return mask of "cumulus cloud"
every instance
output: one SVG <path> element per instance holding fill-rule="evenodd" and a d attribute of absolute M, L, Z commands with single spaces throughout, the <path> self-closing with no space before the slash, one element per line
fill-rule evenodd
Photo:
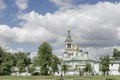
<path fill-rule="evenodd" d="M 16 0 L 16 4 L 17 6 L 20 10 L 24 10 L 27 9 L 28 5 L 28 0 Z"/>
<path fill-rule="evenodd" d="M 58 6 L 60 10 L 68 9 L 73 7 L 72 1 L 74 0 L 48 0 L 53 3 L 57 6 Z"/>
<path fill-rule="evenodd" d="M 70 27 L 72 38 L 75 44 L 77 44 L 82 48 L 80 49 L 88 48 L 88 49 L 91 55 L 92 54 L 101 55 L 106 53 L 107 54 L 112 54 L 112 50 L 114 46 L 120 46 L 120 37 L 119 39 L 120 33 L 120 25 L 119 20 L 120 22 L 120 15 L 119 17 L 120 12 L 119 7 L 120 9 L 120 3 L 101 2 L 98 3 L 94 5 L 81 5 L 73 9 L 67 9 L 63 11 L 57 11 L 54 13 L 47 13 L 46 15 L 42 15 L 34 11 L 29 12 L 31 13 L 22 14 L 18 15 L 18 19 L 24 20 L 21 23 L 21 27 L 12 27 L 4 25 L 0 25 L 0 33 L 1 33 L 0 37 L 1 41 L 5 42 L 5 41 L 9 43 L 10 42 L 16 42 L 21 43 L 25 42 L 36 43 L 40 43 L 46 41 L 50 42 L 52 44 L 54 51 L 56 54 L 60 51 L 62 55 L 62 50 L 64 47 L 64 41 L 66 37 L 66 32 L 67 26 Z"/>
<path fill-rule="evenodd" d="M 6 8 L 7 7 L 5 3 L 2 1 L 4 0 L 0 0 L 0 11 Z"/>
<path fill-rule="evenodd" d="M 14 36 L 16 36 L 14 33 L 13 29 L 15 28 L 11 29 L 11 27 L 7 25 L 0 25 L 0 41 L 6 43 L 6 44 L 12 42 L 10 41 L 14 41 Z M 9 36 L 9 34 L 10 34 L 10 35 Z"/>

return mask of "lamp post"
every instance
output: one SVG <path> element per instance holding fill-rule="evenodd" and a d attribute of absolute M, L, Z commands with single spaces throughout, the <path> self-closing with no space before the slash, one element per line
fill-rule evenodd
<path fill-rule="evenodd" d="M 61 74 L 60 79 L 57 80 L 65 80 L 63 79 L 62 68 L 63 62 L 61 58 L 61 65 L 59 65 L 59 69 L 61 72 Z"/>

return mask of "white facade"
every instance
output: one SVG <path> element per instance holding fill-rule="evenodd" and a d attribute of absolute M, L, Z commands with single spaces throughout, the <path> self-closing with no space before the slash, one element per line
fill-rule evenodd
<path fill-rule="evenodd" d="M 15 76 L 31 76 L 31 73 L 27 72 L 28 71 L 20 73 L 19 74 L 19 69 L 17 67 L 13 67 L 14 72 L 10 75 Z M 27 71 L 27 68 L 26 69 Z"/>
<path fill-rule="evenodd" d="M 120 61 L 114 61 L 113 63 L 113 60 L 109 66 L 110 72 L 108 72 L 112 75 L 120 75 L 120 72 L 118 71 L 119 69 L 118 70 L 120 63 Z"/>

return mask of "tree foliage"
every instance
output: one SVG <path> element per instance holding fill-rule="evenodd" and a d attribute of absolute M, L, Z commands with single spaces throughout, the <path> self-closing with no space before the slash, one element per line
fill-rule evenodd
<path fill-rule="evenodd" d="M 116 48 L 114 48 L 113 51 L 113 58 L 114 56 L 115 60 L 119 60 L 120 58 L 120 50 L 119 50 Z"/>
<path fill-rule="evenodd" d="M 40 74 L 43 75 L 48 75 L 52 73 L 58 72 L 58 64 L 60 64 L 60 62 L 59 58 L 56 57 L 58 56 L 53 55 L 52 52 L 52 48 L 49 43 L 45 42 L 43 43 L 39 46 L 38 53 L 38 59 L 36 60 L 38 64 L 40 67 Z"/>
<path fill-rule="evenodd" d="M 86 72 L 91 73 L 92 71 L 92 67 L 90 63 L 88 63 L 85 65 L 84 72 Z"/>
<path fill-rule="evenodd" d="M 43 43 L 39 46 L 38 53 L 38 63 L 40 66 L 41 67 L 40 72 L 41 75 L 48 75 L 49 73 L 49 69 L 51 66 L 50 67 L 52 60 L 52 48 L 49 43 L 45 42 Z"/>
<path fill-rule="evenodd" d="M 4 51 L 3 50 L 1 46 L 0 47 L 0 65 L 1 65 L 3 58 Z"/>
<path fill-rule="evenodd" d="M 0 46 L 0 75 L 10 75 L 12 66 L 13 66 L 12 54 L 4 51 Z"/>
<path fill-rule="evenodd" d="M 120 65 L 119 63 L 118 71 L 120 74 Z"/>
<path fill-rule="evenodd" d="M 36 66 L 40 66 L 41 70 L 40 68 L 40 73 L 43 75 L 47 75 L 51 73 L 54 73 L 59 71 L 58 68 L 58 64 L 60 64 L 60 62 L 59 58 L 56 57 L 58 56 L 53 55 L 52 52 L 52 48 L 49 43 L 45 42 L 42 44 L 41 44 L 38 50 L 38 56 L 32 60 L 34 61 L 32 62 L 31 63 L 31 58 L 29 56 L 30 53 L 20 52 L 15 53 L 5 52 L 0 46 L 0 75 L 10 75 L 13 71 L 13 73 L 17 71 L 19 71 L 19 73 L 26 72 L 26 71 L 31 73 L 35 73 L 34 72 Z"/>
<path fill-rule="evenodd" d="M 62 66 L 62 70 L 64 73 L 65 74 L 68 70 L 68 65 L 64 64 Z"/>
<path fill-rule="evenodd" d="M 20 52 L 14 54 L 16 64 L 15 62 L 15 66 L 18 67 L 20 73 L 21 73 L 26 71 L 26 67 L 27 69 L 31 63 L 31 60 L 28 56 L 30 55 L 28 53 Z"/>
<path fill-rule="evenodd" d="M 58 65 L 59 64 L 60 65 L 61 64 L 60 60 L 57 56 L 53 55 L 52 58 L 51 68 L 53 73 L 58 72 L 59 72 Z"/>
<path fill-rule="evenodd" d="M 14 67 L 15 67 L 19 68 L 19 72 L 24 72 L 27 70 L 25 68 L 31 64 L 31 60 L 28 56 L 28 54 L 23 52 L 23 53 L 20 52 L 16 53 L 12 53 L 4 51 L 0 46 L 0 75 L 10 75 L 13 71 L 14 73 Z"/>
<path fill-rule="evenodd" d="M 100 65 L 100 70 L 103 74 L 104 76 L 107 72 L 108 75 L 109 69 L 110 60 L 109 56 L 105 56 L 101 58 Z"/>

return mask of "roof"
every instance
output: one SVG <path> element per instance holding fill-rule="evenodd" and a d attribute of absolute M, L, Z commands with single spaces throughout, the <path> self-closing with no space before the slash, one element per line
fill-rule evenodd
<path fill-rule="evenodd" d="M 79 49 L 79 48 L 76 44 L 73 48 L 73 50 L 78 51 Z"/>
<path fill-rule="evenodd" d="M 64 61 L 69 61 L 74 60 L 78 61 L 79 60 L 91 60 L 89 61 L 94 60 L 89 57 L 87 57 L 81 56 L 83 57 L 79 56 L 76 56 L 78 57 L 75 57 L 71 58 L 73 57 L 67 58 L 63 58 Z"/>

